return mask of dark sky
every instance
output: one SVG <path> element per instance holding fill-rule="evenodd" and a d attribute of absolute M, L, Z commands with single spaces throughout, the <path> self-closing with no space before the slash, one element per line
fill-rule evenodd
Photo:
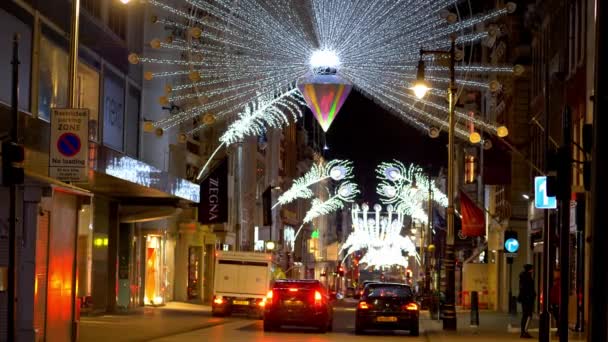
<path fill-rule="evenodd" d="M 325 153 L 326 160 L 340 158 L 354 160 L 356 182 L 361 186 L 363 200 L 373 204 L 377 202 L 376 187 L 377 183 L 375 169 L 380 162 L 394 159 L 401 160 L 404 164 L 415 163 L 425 168 L 430 165 L 434 176 L 438 173 L 440 168 L 447 164 L 447 137 L 445 133 L 436 139 L 430 138 L 427 133 L 414 128 L 404 120 L 377 105 L 371 100 L 354 89 L 326 134 L 326 140 L 330 150 Z"/>

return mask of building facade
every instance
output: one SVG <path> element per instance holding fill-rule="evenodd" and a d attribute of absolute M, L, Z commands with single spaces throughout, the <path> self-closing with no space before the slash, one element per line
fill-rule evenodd
<path fill-rule="evenodd" d="M 19 224 L 16 230 L 17 252 L 17 296 L 15 322 L 6 321 L 6 292 L 1 292 L 3 318 L 0 323 L 0 340 L 5 340 L 10 324 L 15 324 L 16 340 L 76 340 L 79 315 L 95 312 L 114 312 L 148 304 L 157 305 L 173 299 L 175 274 L 173 270 L 176 230 L 179 222 L 192 215 L 191 207 L 199 201 L 199 186 L 169 172 L 169 143 L 165 135 L 144 132 L 146 92 L 141 68 L 128 64 L 127 57 L 130 51 L 140 52 L 144 45 L 144 9 L 138 5 L 126 7 L 119 2 L 81 1 L 80 42 L 76 90 L 78 107 L 89 109 L 87 182 L 69 184 L 49 175 L 49 150 L 53 109 L 68 107 L 68 38 L 71 2 L 5 1 L 0 6 L 2 26 L 0 63 L 7 69 L 4 75 L 10 75 L 11 44 L 13 33 L 20 33 L 19 138 L 26 148 L 25 166 L 26 180 L 18 189 L 17 203 Z M 0 87 L 0 127 L 3 137 L 10 122 L 11 90 L 10 77 L 3 77 Z M 8 223 L 8 189 L 0 186 L 1 220 Z M 8 265 L 7 239 L 2 239 L 0 265 Z M 168 157 L 163 164 L 158 155 Z"/>

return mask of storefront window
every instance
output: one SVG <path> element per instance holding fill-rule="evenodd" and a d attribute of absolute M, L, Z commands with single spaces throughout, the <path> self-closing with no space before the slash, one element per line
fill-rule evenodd
<path fill-rule="evenodd" d="M 106 68 L 104 71 L 104 95 L 103 110 L 104 114 L 103 135 L 103 144 L 121 152 L 124 150 L 124 126 L 125 94 L 125 86 L 123 78 Z"/>
<path fill-rule="evenodd" d="M 200 298 L 200 274 L 199 272 L 201 264 L 202 247 L 198 246 L 199 247 L 189 247 L 188 266 L 188 282 L 187 295 L 189 300 L 198 299 Z"/>
<path fill-rule="evenodd" d="M 164 242 L 160 235 L 148 235 L 146 239 L 146 254 L 145 277 L 145 285 L 144 304 L 149 305 L 158 305 L 164 303 L 163 288 L 163 250 Z"/>
<path fill-rule="evenodd" d="M 4 75 L 0 79 L 0 101 L 7 105 L 11 105 L 12 85 L 12 67 L 11 63 L 12 57 L 12 45 L 13 37 L 16 32 L 20 33 L 19 48 L 19 59 L 20 63 L 19 70 L 19 109 L 29 112 L 30 104 L 31 44 L 31 29 L 29 26 L 12 15 L 0 9 L 0 39 L 4 48 L 0 50 L 0 75 Z"/>
<path fill-rule="evenodd" d="M 68 101 L 67 95 L 68 75 L 68 56 L 67 52 L 51 42 L 49 39 L 43 36 L 40 40 L 39 86 L 38 107 L 38 117 L 44 120 L 50 121 L 51 108 L 63 108 L 67 107 Z"/>
<path fill-rule="evenodd" d="M 68 101 L 68 55 L 66 51 L 59 47 L 43 36 L 40 42 L 39 85 L 38 110 L 38 117 L 49 122 L 52 108 L 64 108 L 69 106 Z M 78 65 L 78 71 L 76 87 L 76 95 L 77 107 L 89 109 L 90 113 L 89 126 L 89 140 L 98 141 L 99 94 L 99 73 L 92 68 L 81 62 Z"/>
<path fill-rule="evenodd" d="M 78 68 L 77 93 L 77 103 L 79 108 L 85 108 L 89 109 L 89 140 L 98 141 L 98 127 L 99 105 L 99 73 L 93 69 L 82 63 L 79 63 Z"/>

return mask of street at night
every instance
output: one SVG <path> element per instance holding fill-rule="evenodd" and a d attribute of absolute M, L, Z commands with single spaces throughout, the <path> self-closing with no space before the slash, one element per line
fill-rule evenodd
<path fill-rule="evenodd" d="M 241 316 L 222 318 L 211 317 L 209 308 L 195 305 L 173 303 L 164 308 L 147 309 L 136 314 L 93 317 L 82 319 L 80 336 L 85 341 L 97 342 L 106 341 L 124 342 L 135 341 L 164 341 L 168 342 L 209 341 L 259 341 L 263 342 L 282 341 L 345 341 L 375 341 L 380 338 L 384 341 L 432 341 L 436 342 L 519 341 L 517 329 L 509 331 L 506 327 L 514 319 L 508 315 L 482 311 L 479 327 L 470 327 L 470 312 L 459 313 L 460 325 L 459 333 L 447 334 L 442 331 L 441 321 L 431 319 L 427 311 L 421 318 L 421 337 L 409 337 L 407 331 L 370 331 L 364 335 L 354 335 L 354 314 L 356 301 L 348 300 L 336 304 L 334 311 L 334 322 L 333 331 L 322 335 L 314 329 L 289 326 L 275 332 L 263 332 L 263 321 Z M 572 334 L 569 339 L 573 341 L 583 341 L 581 334 Z"/>
<path fill-rule="evenodd" d="M 494 342 L 528 340 L 543 342 L 608 342 L 608 273 L 605 269 L 608 218 L 602 198 L 608 189 L 608 93 L 608 0 L 0 0 L 0 342 L 353 341 Z"/>

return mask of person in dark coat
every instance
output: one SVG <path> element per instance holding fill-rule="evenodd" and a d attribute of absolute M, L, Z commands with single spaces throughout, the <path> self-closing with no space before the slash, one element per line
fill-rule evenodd
<path fill-rule="evenodd" d="M 536 296 L 533 274 L 533 265 L 529 264 L 526 264 L 523 271 L 519 274 L 519 294 L 518 299 L 522 306 L 521 334 L 520 338 L 531 338 L 532 336 L 528 333 L 527 329 L 532 316 L 535 298 Z"/>

